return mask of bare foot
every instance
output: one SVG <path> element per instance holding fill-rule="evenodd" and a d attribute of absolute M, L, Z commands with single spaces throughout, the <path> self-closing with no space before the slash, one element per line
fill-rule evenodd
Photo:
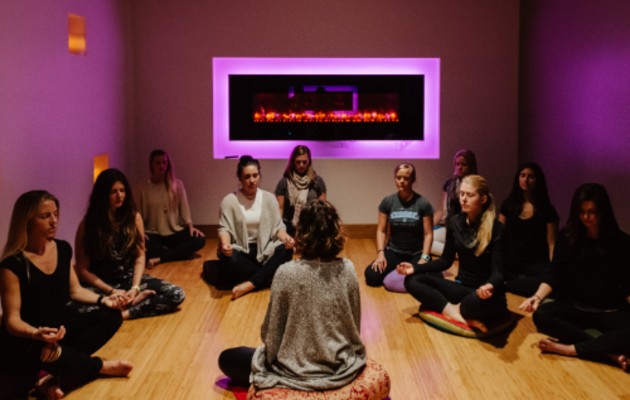
<path fill-rule="evenodd" d="M 486 325 L 482 322 L 478 320 L 466 320 L 466 324 L 470 326 L 472 328 L 478 330 L 483 333 L 487 333 L 488 331 Z"/>
<path fill-rule="evenodd" d="M 539 341 L 538 346 L 542 352 L 553 353 L 561 355 L 573 357 L 577 355 L 574 345 L 569 345 L 560 343 L 550 338 L 544 338 Z"/>
<path fill-rule="evenodd" d="M 447 304 L 442 311 L 442 314 L 447 317 L 457 322 L 464 323 L 462 324 L 467 324 L 466 320 L 462 317 L 459 304 L 453 305 L 455 304 L 448 303 Z"/>
<path fill-rule="evenodd" d="M 610 354 L 608 356 L 614 364 L 618 366 L 624 371 L 628 371 L 628 360 L 626 356 L 624 355 Z"/>
<path fill-rule="evenodd" d="M 126 361 L 116 360 L 103 360 L 103 365 L 100 371 L 101 374 L 110 376 L 125 377 L 129 375 L 134 366 L 130 362 Z"/>
<path fill-rule="evenodd" d="M 131 306 L 135 306 L 143 301 L 147 298 L 152 296 L 156 294 L 155 290 L 150 290 L 146 289 L 142 291 L 132 300 Z"/>
<path fill-rule="evenodd" d="M 63 391 L 61 391 L 57 382 L 53 375 L 46 375 L 37 381 L 35 388 L 34 395 L 37 399 L 48 400 L 54 400 L 61 399 L 64 395 Z"/>
<path fill-rule="evenodd" d="M 246 294 L 255 289 L 255 287 L 250 281 L 246 281 L 236 286 L 232 289 L 232 300 L 234 300 Z"/>
<path fill-rule="evenodd" d="M 147 261 L 147 268 L 150 269 L 151 269 L 157 266 L 161 261 L 162 260 L 158 257 L 154 258 L 152 258 Z"/>

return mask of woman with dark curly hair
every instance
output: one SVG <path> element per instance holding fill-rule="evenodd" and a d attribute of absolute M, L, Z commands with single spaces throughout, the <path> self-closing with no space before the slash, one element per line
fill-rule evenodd
<path fill-rule="evenodd" d="M 573 196 L 568 220 L 565 228 L 560 231 L 555 249 L 551 271 L 534 295 L 523 302 L 520 307 L 523 311 L 534 312 L 533 319 L 539 331 L 552 337 L 542 339 L 538 346 L 542 351 L 596 361 L 611 362 L 624 370 L 628 370 L 628 358 L 630 354 L 630 272 L 627 259 L 630 237 L 619 228 L 606 190 L 601 184 L 592 183 L 579 186 Z M 587 327 L 601 331 L 601 336 L 593 337 L 587 332 Z M 553 290 L 555 301 L 540 304 Z"/>
<path fill-rule="evenodd" d="M 558 225 L 559 217 L 550 200 L 544 174 L 540 166 L 532 161 L 520 166 L 514 177 L 512 189 L 508 197 L 502 204 L 498 218 L 505 226 L 504 233 L 507 245 L 505 269 L 506 291 L 523 296 L 530 296 L 535 292 L 549 267 L 552 258 Z"/>
<path fill-rule="evenodd" d="M 116 295 L 127 300 L 127 306 L 123 313 L 123 318 L 130 319 L 153 316 L 176 311 L 185 298 L 184 292 L 180 287 L 144 273 L 145 267 L 144 230 L 143 221 L 137 210 L 128 180 L 122 172 L 116 169 L 108 169 L 99 174 L 92 190 L 86 215 L 80 224 L 76 236 L 75 252 L 77 272 L 81 280 L 99 292 L 106 295 Z"/>
<path fill-rule="evenodd" d="M 296 237 L 296 249 L 301 257 L 283 265 L 277 270 L 271 289 L 270 300 L 262 328 L 263 345 L 256 349 L 244 347 L 225 350 L 219 357 L 220 368 L 236 385 L 247 386 L 250 379 L 257 390 L 279 386 L 300 390 L 330 390 L 349 384 L 361 373 L 366 363 L 366 352 L 360 337 L 360 304 L 358 280 L 352 263 L 349 259 L 337 257 L 345 243 L 342 224 L 334 207 L 328 201 L 312 200 L 301 212 Z"/>

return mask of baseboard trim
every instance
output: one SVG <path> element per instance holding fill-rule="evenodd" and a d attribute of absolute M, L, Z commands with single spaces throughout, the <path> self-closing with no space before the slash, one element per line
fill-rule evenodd
<path fill-rule="evenodd" d="M 375 238 L 377 225 L 375 224 L 350 224 L 348 225 L 344 225 L 347 233 L 350 238 L 365 239 L 370 239 Z M 218 225 L 199 225 L 195 227 L 200 230 L 205 234 L 207 238 L 212 239 L 218 239 Z"/>

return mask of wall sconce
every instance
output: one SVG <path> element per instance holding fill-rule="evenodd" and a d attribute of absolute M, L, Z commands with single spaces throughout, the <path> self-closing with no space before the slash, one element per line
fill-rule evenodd
<path fill-rule="evenodd" d="M 93 162 L 93 178 L 94 182 L 95 182 L 99 174 L 103 171 L 109 168 L 109 163 L 108 154 L 106 153 L 94 157 Z"/>
<path fill-rule="evenodd" d="M 68 49 L 70 53 L 78 55 L 86 55 L 86 23 L 85 18 L 74 14 L 68 14 Z"/>

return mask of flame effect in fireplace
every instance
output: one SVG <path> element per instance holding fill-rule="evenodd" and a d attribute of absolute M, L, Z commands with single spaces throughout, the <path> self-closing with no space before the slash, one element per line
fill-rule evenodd
<path fill-rule="evenodd" d="M 270 111 L 272 112 L 255 112 L 252 119 L 256 123 L 394 123 L 399 122 L 397 113 L 393 112 L 384 113 L 380 112 L 359 112 L 355 113 L 339 112 L 331 112 L 327 113 L 323 112 L 282 113 Z"/>

